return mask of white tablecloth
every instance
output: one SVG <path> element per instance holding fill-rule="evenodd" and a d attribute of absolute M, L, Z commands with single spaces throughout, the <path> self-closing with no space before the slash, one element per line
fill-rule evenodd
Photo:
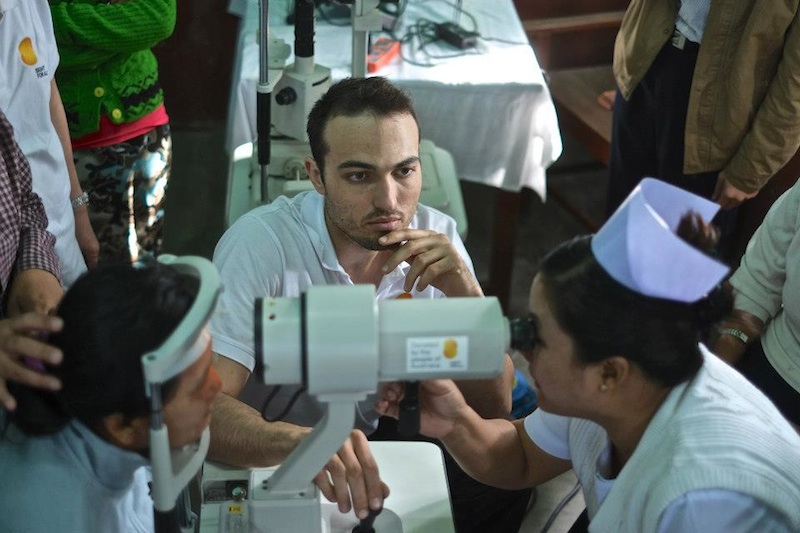
<path fill-rule="evenodd" d="M 545 197 L 545 169 L 561 155 L 562 145 L 554 106 L 533 50 L 529 45 L 512 0 L 463 0 L 463 10 L 475 17 L 481 37 L 477 48 L 461 56 L 435 61 L 437 66 L 423 67 L 400 61 L 398 57 L 375 74 L 385 76 L 411 92 L 422 128 L 422 136 L 454 155 L 459 178 L 513 191 L 528 187 Z M 241 27 L 230 105 L 226 145 L 229 155 L 239 145 L 253 141 L 256 136 L 256 85 L 258 78 L 258 49 L 256 38 L 258 18 L 258 0 L 248 0 Z M 351 59 L 351 30 L 349 26 L 334 26 L 323 22 L 317 16 L 315 61 L 330 68 L 334 81 L 349 76 Z M 452 21 L 454 14 L 453 4 L 445 0 L 410 0 L 404 16 L 405 27 L 421 17 L 436 22 Z M 293 27 L 285 24 L 287 2 L 273 1 L 270 5 L 270 34 L 293 44 Z M 430 62 L 426 55 L 407 45 L 403 53 L 420 62 Z M 447 45 L 432 45 L 431 50 L 440 56 L 459 52 Z M 462 14 L 459 23 L 472 30 L 470 19 Z"/>

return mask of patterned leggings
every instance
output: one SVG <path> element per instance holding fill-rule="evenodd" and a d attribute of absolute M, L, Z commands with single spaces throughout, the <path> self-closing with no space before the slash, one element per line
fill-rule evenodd
<path fill-rule="evenodd" d="M 164 125 L 137 137 L 111 146 L 78 150 L 74 150 L 74 160 L 81 186 L 89 195 L 89 217 L 100 244 L 99 264 L 143 262 L 157 255 L 161 249 L 164 209 L 164 200 L 171 168 L 172 146 L 169 125 Z"/>

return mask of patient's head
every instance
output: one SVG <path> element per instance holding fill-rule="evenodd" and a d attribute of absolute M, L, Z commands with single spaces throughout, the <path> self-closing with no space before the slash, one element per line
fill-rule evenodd
<path fill-rule="evenodd" d="M 149 401 L 146 396 L 141 359 L 142 355 L 160 346 L 176 328 L 188 311 L 196 296 L 199 282 L 197 278 L 177 272 L 168 266 L 155 263 L 143 268 L 122 265 L 97 268 L 84 275 L 70 288 L 56 312 L 64 321 L 63 331 L 51 337 L 50 342 L 65 353 L 62 364 L 49 370 L 62 381 L 62 389 L 56 393 L 26 392 L 14 417 L 15 423 L 29 434 L 54 433 L 75 417 L 108 441 L 123 448 L 142 450 L 148 446 Z M 162 387 L 165 421 L 168 427 L 171 447 L 179 447 L 197 439 L 209 422 L 212 400 L 220 388 L 219 377 L 211 365 L 210 343 L 198 360 Z"/>

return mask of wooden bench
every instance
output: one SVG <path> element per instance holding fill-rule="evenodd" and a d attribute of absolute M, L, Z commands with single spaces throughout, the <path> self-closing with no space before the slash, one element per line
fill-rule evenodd
<path fill-rule="evenodd" d="M 601 163 L 608 166 L 611 135 L 612 113 L 599 105 L 595 99 L 601 92 L 615 87 L 611 65 L 575 69 L 557 70 L 549 73 L 549 86 L 556 107 L 561 128 L 575 138 Z M 740 207 L 732 247 L 725 256 L 729 263 L 737 265 L 751 236 L 758 227 L 775 200 L 796 182 L 800 173 L 800 150 L 762 189 L 757 196 Z M 591 231 L 598 230 L 598 224 L 576 208 L 553 187 L 547 191 L 550 197 Z"/>
<path fill-rule="evenodd" d="M 562 132 L 574 138 L 601 164 L 607 166 L 609 162 L 612 114 L 597 103 L 597 97 L 604 91 L 615 88 L 611 65 L 614 40 L 629 0 L 515 0 L 519 14 L 541 66 L 546 70 L 552 97 L 555 103 Z M 775 200 L 796 182 L 800 173 L 800 150 L 765 186 L 757 196 L 740 207 L 733 246 L 726 258 L 731 264 L 737 264 L 750 238 Z M 600 221 L 594 221 L 578 209 L 554 187 L 548 187 L 548 195 L 592 232 L 596 230 Z M 549 178 L 558 173 L 550 171 Z"/>
<path fill-rule="evenodd" d="M 578 141 L 600 162 L 607 166 L 609 161 L 609 152 L 611 136 L 612 113 L 598 104 L 597 98 L 602 92 L 616 87 L 611 65 L 603 65 L 575 69 L 555 70 L 548 73 L 550 91 L 556 107 L 561 128 L 567 131 Z"/>
<path fill-rule="evenodd" d="M 520 18 L 535 51 L 540 67 L 547 71 L 554 68 L 578 67 L 610 62 L 615 34 L 628 0 L 543 0 L 535 2 L 528 0 L 514 0 Z M 489 269 L 489 279 L 482 282 L 485 292 L 498 297 L 504 309 L 508 310 L 513 264 L 512 260 L 521 200 L 520 193 L 497 190 L 495 202 L 495 216 L 491 238 L 492 246 Z M 588 218 L 575 209 L 571 209 L 566 200 L 559 201 L 558 192 L 548 192 L 552 198 L 589 227 L 593 227 Z M 561 44 L 568 41 L 576 32 L 580 35 L 574 39 L 574 46 L 566 47 Z M 577 108 L 574 112 L 578 123 L 584 114 Z"/>
<path fill-rule="evenodd" d="M 597 101 L 597 97 L 604 91 L 616 88 L 611 65 L 597 66 L 573 69 L 555 70 L 548 73 L 550 91 L 555 105 L 562 133 L 567 133 L 587 149 L 594 159 L 608 167 L 611 137 L 612 112 L 602 107 Z M 554 187 L 548 187 L 548 196 L 569 213 L 589 231 L 593 232 L 597 230 L 601 221 L 594 220 L 577 207 Z"/>
<path fill-rule="evenodd" d="M 551 94 L 555 104 L 562 133 L 585 147 L 595 160 L 604 166 L 608 166 L 611 134 L 611 113 L 597 103 L 597 97 L 603 92 L 615 88 L 611 67 L 614 42 L 629 0 L 542 0 L 535 2 L 517 0 L 517 7 L 523 20 L 523 26 L 536 53 L 539 63 L 545 71 Z M 548 187 L 548 196 L 568 212 L 590 231 L 596 230 L 600 221 L 593 220 L 554 187 Z M 574 160 L 579 154 L 563 154 L 561 160 Z M 548 171 L 549 177 L 556 177 L 559 170 Z M 560 165 L 561 170 L 576 168 Z"/>
<path fill-rule="evenodd" d="M 516 0 L 517 9 L 531 44 L 535 50 L 539 64 L 547 71 L 594 66 L 611 63 L 615 38 L 630 0 Z"/>
<path fill-rule="evenodd" d="M 601 92 L 615 87 L 611 65 L 553 71 L 549 73 L 549 86 L 556 107 L 561 128 L 575 138 L 601 163 L 608 166 L 611 135 L 612 113 L 599 105 L 595 99 Z M 776 199 L 795 183 L 800 175 L 800 150 L 762 189 L 756 197 L 742 205 L 739 209 L 732 247 L 727 253 L 725 258 L 733 267 L 737 265 L 751 237 Z M 548 188 L 548 195 L 592 232 L 598 230 L 598 224 L 577 208 L 554 188 Z"/>
<path fill-rule="evenodd" d="M 547 70 L 563 69 L 590 66 L 608 62 L 612 56 L 615 37 L 623 17 L 625 11 L 606 11 L 601 12 L 523 20 L 523 26 L 536 53 L 540 65 Z"/>

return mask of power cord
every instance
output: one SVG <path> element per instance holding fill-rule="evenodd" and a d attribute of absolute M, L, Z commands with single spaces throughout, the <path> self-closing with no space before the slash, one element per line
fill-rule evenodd
<path fill-rule="evenodd" d="M 273 417 L 268 417 L 263 414 L 266 409 L 281 389 L 281 384 L 275 387 L 262 403 L 261 412 L 264 420 L 268 422 L 274 422 L 281 421 L 287 415 L 303 392 L 305 392 L 305 388 L 301 387 L 293 394 L 284 408 L 279 414 Z"/>
<path fill-rule="evenodd" d="M 581 487 L 579 480 L 575 485 L 564 497 L 552 512 L 548 518 L 541 531 L 541 533 L 547 533 L 560 513 L 566 506 L 577 494 Z"/>
<path fill-rule="evenodd" d="M 480 37 L 482 40 L 518 46 L 530 46 L 530 42 L 525 42 L 513 41 L 500 38 L 490 37 Z"/>
<path fill-rule="evenodd" d="M 454 8 L 453 22 L 439 22 L 421 18 L 408 28 L 404 34 L 398 38 L 396 32 L 398 24 L 406 10 L 410 0 L 399 0 L 395 3 L 383 3 L 378 6 L 379 10 L 393 18 L 391 25 L 383 30 L 392 39 L 401 43 L 399 55 L 404 62 L 421 67 L 435 67 L 443 61 L 468 55 L 474 55 L 483 53 L 474 46 L 478 39 L 512 45 L 530 45 L 526 42 L 518 42 L 492 37 L 481 36 L 475 16 L 463 9 L 461 0 L 413 0 L 419 3 L 440 2 Z M 315 0 L 316 12 L 320 19 L 333 26 L 350 26 L 350 19 L 341 17 L 341 10 L 350 8 L 330 0 Z M 436 53 L 429 45 L 438 42 L 445 42 L 463 51 L 453 53 Z M 464 16 L 469 22 L 468 27 L 463 26 L 458 22 Z M 293 12 L 287 18 L 287 23 L 293 24 Z M 417 58 L 423 54 L 423 59 Z"/>
<path fill-rule="evenodd" d="M 378 9 L 383 13 L 393 18 L 390 28 L 384 27 L 387 32 L 391 34 L 395 32 L 408 4 L 408 0 L 398 0 L 398 3 L 385 3 L 379 4 Z"/>
<path fill-rule="evenodd" d="M 447 54 L 435 53 L 430 47 L 431 44 L 441 41 L 437 32 L 437 23 L 426 19 L 418 19 L 405 33 L 399 40 L 401 43 L 401 48 L 400 55 L 403 61 L 416 66 L 427 67 L 437 66 L 441 60 L 451 59 L 468 55 L 476 55 L 482 53 L 474 48 L 455 53 Z M 425 56 L 424 61 L 416 58 L 421 54 Z M 413 54 L 415 57 L 410 57 L 409 53 Z"/>
<path fill-rule="evenodd" d="M 393 29 L 385 32 L 393 39 L 401 42 L 400 55 L 402 61 L 415 66 L 424 67 L 433 67 L 438 65 L 443 61 L 468 55 L 478 55 L 484 52 L 472 45 L 478 39 L 512 45 L 531 45 L 527 42 L 518 42 L 500 38 L 481 36 L 476 17 L 461 7 L 461 2 L 457 0 L 414 0 L 419 3 L 432 2 L 439 2 L 444 3 L 454 8 L 454 22 L 464 18 L 469 22 L 466 26 L 452 22 L 439 22 L 424 18 L 417 19 L 399 38 Z M 461 51 L 453 53 L 443 53 L 430 45 L 440 42 L 448 42 Z M 407 2 L 397 9 L 405 9 Z"/>
<path fill-rule="evenodd" d="M 348 26 L 351 24 L 350 13 L 350 7 L 327 0 L 328 1 L 322 1 L 317 3 L 316 11 L 320 18 L 331 25 L 338 26 Z"/>

